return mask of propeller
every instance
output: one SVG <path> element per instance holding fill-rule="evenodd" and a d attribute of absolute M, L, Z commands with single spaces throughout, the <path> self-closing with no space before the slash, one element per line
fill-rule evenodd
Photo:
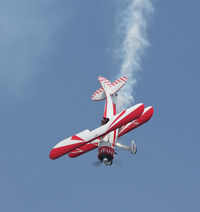
<path fill-rule="evenodd" d="M 114 159 L 114 164 L 117 166 L 121 166 L 122 162 L 121 160 L 117 159 L 115 161 Z"/>
<path fill-rule="evenodd" d="M 96 167 L 100 167 L 102 163 L 101 161 L 96 161 L 91 164 Z"/>
<path fill-rule="evenodd" d="M 121 166 L 122 162 L 122 161 L 118 159 L 114 159 L 113 162 L 113 164 L 117 166 Z M 96 161 L 92 163 L 92 165 L 98 168 L 99 167 L 104 163 L 100 161 Z"/>

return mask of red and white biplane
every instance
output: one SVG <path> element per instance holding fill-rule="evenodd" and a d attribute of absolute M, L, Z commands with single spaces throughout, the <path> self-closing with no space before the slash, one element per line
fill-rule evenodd
<path fill-rule="evenodd" d="M 117 139 L 134 129 L 148 121 L 152 117 L 153 113 L 153 107 L 151 106 L 145 108 L 144 104 L 140 103 L 133 106 L 119 113 L 116 113 L 116 106 L 112 99 L 112 95 L 116 94 L 119 90 L 119 89 L 123 87 L 127 80 L 127 77 L 122 77 L 112 83 L 104 77 L 99 77 L 98 79 L 102 87 L 96 91 L 92 96 L 92 100 L 97 101 L 105 99 L 105 108 L 101 126 L 91 131 L 87 129 L 81 132 L 59 142 L 51 151 L 49 157 L 52 159 L 56 159 L 66 154 L 70 157 L 73 158 L 81 155 L 98 147 L 98 159 L 106 165 L 109 166 L 111 165 L 116 153 L 115 151 L 115 147 L 121 148 L 129 151 L 133 154 L 137 153 L 137 149 L 134 141 L 132 141 L 130 146 L 127 146 L 118 142 L 117 143 Z"/>

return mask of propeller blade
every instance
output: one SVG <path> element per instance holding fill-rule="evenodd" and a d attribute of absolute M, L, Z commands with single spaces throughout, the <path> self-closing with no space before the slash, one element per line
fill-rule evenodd
<path fill-rule="evenodd" d="M 116 159 L 112 162 L 115 162 L 112 164 L 115 164 L 117 166 L 121 166 L 122 162 L 121 160 L 117 159 Z"/>
<path fill-rule="evenodd" d="M 99 166 L 103 163 L 100 161 L 95 161 L 97 162 L 93 162 L 92 165 L 96 167 L 101 167 Z"/>

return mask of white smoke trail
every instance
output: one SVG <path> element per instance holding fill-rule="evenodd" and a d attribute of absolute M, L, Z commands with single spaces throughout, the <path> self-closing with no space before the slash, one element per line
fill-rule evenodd
<path fill-rule="evenodd" d="M 153 7 L 150 0 L 130 0 L 126 9 L 125 9 L 120 17 L 121 21 L 119 29 L 119 34 L 122 40 L 118 51 L 121 61 L 121 65 L 120 69 L 119 76 L 124 76 L 128 77 L 127 83 L 120 93 L 117 99 L 117 104 L 118 110 L 128 106 L 134 102 L 133 88 L 137 81 L 136 78 L 136 73 L 141 69 L 140 65 L 141 61 L 141 57 L 143 54 L 145 49 L 149 44 L 146 31 L 148 26 L 148 22 L 149 18 L 153 12 Z"/>

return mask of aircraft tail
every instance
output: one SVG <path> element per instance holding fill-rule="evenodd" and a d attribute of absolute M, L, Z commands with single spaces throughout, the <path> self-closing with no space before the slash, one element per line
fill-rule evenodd
<path fill-rule="evenodd" d="M 112 96 L 113 95 L 116 93 L 123 87 L 127 80 L 127 77 L 123 76 L 125 77 L 120 77 L 120 78 L 116 80 L 112 83 L 110 81 L 103 77 L 98 77 L 98 79 L 102 87 L 97 90 L 92 96 L 92 100 L 94 101 L 98 101 L 102 100 L 106 98 L 106 94 L 104 93 L 106 93 Z"/>

